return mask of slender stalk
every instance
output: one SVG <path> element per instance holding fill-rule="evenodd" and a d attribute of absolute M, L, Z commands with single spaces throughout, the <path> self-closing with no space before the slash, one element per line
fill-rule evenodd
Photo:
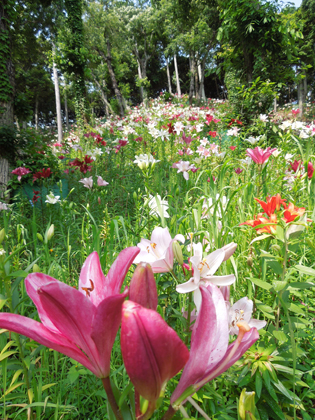
<path fill-rule="evenodd" d="M 109 377 L 105 377 L 107 378 L 101 378 L 103 385 L 104 388 L 107 395 L 108 401 L 117 420 L 123 420 L 123 418 L 116 401 L 114 396 L 113 391 L 111 386 Z"/>
<path fill-rule="evenodd" d="M 186 346 L 188 344 L 189 336 L 188 334 L 190 330 L 191 319 L 191 315 L 192 299 L 192 292 L 189 293 L 188 302 L 188 310 L 187 321 L 187 325 L 186 329 L 187 335 L 185 338 L 185 342 Z"/>
<path fill-rule="evenodd" d="M 161 419 L 162 420 L 168 420 L 172 418 L 176 412 L 174 408 L 173 408 L 171 404 L 168 409 L 164 415 Z"/>
<path fill-rule="evenodd" d="M 188 400 L 202 416 L 207 420 L 211 420 L 210 418 L 200 406 L 190 397 L 188 397 Z"/>
<path fill-rule="evenodd" d="M 281 279 L 281 281 L 284 281 L 287 268 L 288 247 L 287 234 L 287 232 L 285 230 L 284 239 L 284 245 L 285 249 L 283 265 L 283 269 Z M 276 317 L 276 330 L 280 329 L 279 328 L 280 320 L 280 314 L 281 302 L 282 292 L 284 291 L 280 291 L 279 294 L 279 299 Z"/>

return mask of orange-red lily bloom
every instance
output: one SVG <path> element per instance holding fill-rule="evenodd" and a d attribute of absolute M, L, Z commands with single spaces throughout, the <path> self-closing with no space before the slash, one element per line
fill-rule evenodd
<path fill-rule="evenodd" d="M 286 199 L 281 199 L 281 197 L 279 193 L 275 196 L 269 197 L 266 198 L 266 202 L 263 201 L 258 199 L 259 198 L 254 198 L 261 206 L 265 212 L 269 217 L 275 212 L 275 210 L 279 211 L 281 206 L 281 204 L 285 204 Z"/>
<path fill-rule="evenodd" d="M 265 217 L 263 213 L 258 213 L 257 218 L 253 220 L 249 220 L 245 222 L 240 224 L 241 225 L 247 225 L 253 227 L 259 234 L 262 233 L 274 233 L 274 226 L 276 226 L 277 220 L 277 218 L 275 214 L 271 214 L 269 219 Z M 260 225 L 264 225 L 265 224 L 269 224 L 260 228 L 259 227 Z"/>
<path fill-rule="evenodd" d="M 288 206 L 285 206 L 286 210 L 285 209 L 283 217 L 284 216 L 283 220 L 287 223 L 289 223 L 293 221 L 298 217 L 302 216 L 305 212 L 305 208 L 301 208 L 295 207 L 293 203 L 289 203 Z"/>

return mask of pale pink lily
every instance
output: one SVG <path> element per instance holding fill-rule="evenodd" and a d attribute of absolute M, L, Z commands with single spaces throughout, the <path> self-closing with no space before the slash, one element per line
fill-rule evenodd
<path fill-rule="evenodd" d="M 266 162 L 273 152 L 277 150 L 276 148 L 270 149 L 272 148 L 268 147 L 266 148 L 268 149 L 264 150 L 259 147 L 257 147 L 253 149 L 247 149 L 246 152 L 249 157 L 256 163 L 261 165 Z"/>
<path fill-rule="evenodd" d="M 221 276 L 213 276 L 223 262 L 230 258 L 230 256 L 236 251 L 237 244 L 231 243 L 213 252 L 204 258 L 203 257 L 203 248 L 201 243 L 193 244 L 194 256 L 190 258 L 190 260 L 193 270 L 193 277 L 185 283 L 176 286 L 176 291 L 180 293 L 185 293 L 194 292 L 194 300 L 198 313 L 201 305 L 201 294 L 199 289 L 201 285 L 211 283 L 220 286 L 227 286 L 233 284 L 235 281 L 235 277 L 233 274 Z"/>
<path fill-rule="evenodd" d="M 253 319 L 251 317 L 253 310 L 253 301 L 248 299 L 247 297 L 243 297 L 231 306 L 228 302 L 228 310 L 230 333 L 232 335 L 239 333 L 239 329 L 237 325 L 240 321 L 245 321 L 251 328 L 254 327 L 258 330 L 266 326 L 266 321 Z"/>
<path fill-rule="evenodd" d="M 231 366 L 258 340 L 259 336 L 256 328 L 249 328 L 246 323 L 240 324 L 240 332 L 238 337 L 233 343 L 229 345 L 229 334 L 228 317 L 224 299 L 220 290 L 214 284 L 209 284 L 205 287 L 200 287 L 202 298 L 201 308 L 193 328 L 191 343 L 190 357 L 184 369 L 177 387 L 171 397 L 171 401 L 172 407 L 177 408 L 186 401 L 187 397 L 193 394 L 197 391 L 204 385 L 227 370 Z"/>
<path fill-rule="evenodd" d="M 179 241 L 184 243 L 185 239 L 183 235 L 178 234 L 172 239 L 167 226 L 166 228 L 156 227 L 153 231 L 150 239 L 141 239 L 137 246 L 139 247 L 141 252 L 139 254 L 135 259 L 134 263 L 146 262 L 150 264 L 154 273 L 159 273 L 168 272 L 173 269 L 174 255 L 172 244 L 175 240 Z"/>
<path fill-rule="evenodd" d="M 25 281 L 26 291 L 36 306 L 41 322 L 17 314 L 5 313 L 0 313 L 0 327 L 27 336 L 41 344 L 60 352 L 79 362 L 100 378 L 108 378 L 110 370 L 110 359 L 111 351 L 121 320 L 121 307 L 128 293 L 127 289 L 120 295 L 120 290 L 126 274 L 135 257 L 140 252 L 136 246 L 124 250 L 120 253 L 105 278 L 102 271 L 98 254 L 94 252 L 88 257 L 82 268 L 79 281 L 79 290 L 42 273 L 33 273 L 27 276 Z"/>
<path fill-rule="evenodd" d="M 178 161 L 180 162 L 176 163 L 176 168 L 179 170 L 177 171 L 178 173 L 182 172 L 185 179 L 188 180 L 189 178 L 189 176 L 188 171 L 194 169 L 195 169 L 195 165 L 190 163 L 189 161 Z"/>
<path fill-rule="evenodd" d="M 84 178 L 78 181 L 81 182 L 84 186 L 85 187 L 89 189 L 92 189 L 93 185 L 93 178 L 92 176 L 90 177 Z"/>
<path fill-rule="evenodd" d="M 103 179 L 101 176 L 98 176 L 97 183 L 98 186 L 107 186 L 109 183 L 104 180 Z"/>

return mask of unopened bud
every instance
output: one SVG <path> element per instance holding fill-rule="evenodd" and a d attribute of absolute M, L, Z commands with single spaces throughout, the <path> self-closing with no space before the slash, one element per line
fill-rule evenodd
<path fill-rule="evenodd" d="M 47 241 L 48 243 L 53 236 L 54 234 L 54 224 L 52 224 L 49 228 L 47 232 Z"/>
<path fill-rule="evenodd" d="M 246 392 L 246 389 L 243 389 L 240 396 L 238 409 L 240 418 L 242 420 L 246 420 L 246 418 L 254 418 L 256 409 L 255 406 L 255 392 Z M 250 414 L 247 417 L 246 414 Z"/>
<path fill-rule="evenodd" d="M 157 288 L 153 272 L 150 264 L 142 262 L 137 266 L 130 283 L 130 287 L 129 296 L 130 300 L 141 305 L 146 308 L 156 310 L 158 302 Z"/>
<path fill-rule="evenodd" d="M 98 197 L 98 204 L 101 205 L 101 199 L 102 198 Z"/>
<path fill-rule="evenodd" d="M 35 273 L 36 272 L 40 272 L 41 271 L 39 266 L 35 263 L 33 266 L 33 272 Z"/>
<path fill-rule="evenodd" d="M 252 256 L 249 256 L 247 259 L 247 265 L 250 267 L 254 266 L 253 265 L 253 260 Z"/>
<path fill-rule="evenodd" d="M 273 244 L 271 247 L 272 249 L 277 251 L 280 252 L 281 251 L 281 247 L 277 244 Z"/>
<path fill-rule="evenodd" d="M 37 237 L 42 243 L 43 241 L 43 236 L 39 233 L 37 233 Z"/>
<path fill-rule="evenodd" d="M 3 228 L 0 232 L 0 245 L 2 243 L 5 238 L 6 234 L 5 236 L 5 229 Z"/>
<path fill-rule="evenodd" d="M 174 255 L 175 258 L 180 265 L 183 265 L 184 261 L 183 262 L 183 257 L 182 250 L 178 242 L 176 241 L 175 240 L 172 244 L 172 248 Z"/>
<path fill-rule="evenodd" d="M 225 253 L 225 256 L 223 261 L 227 261 L 234 253 L 237 247 L 237 244 L 233 242 L 224 246 L 222 249 Z"/>
<path fill-rule="evenodd" d="M 137 198 L 137 194 L 134 190 L 133 197 L 133 198 L 136 202 Z"/>

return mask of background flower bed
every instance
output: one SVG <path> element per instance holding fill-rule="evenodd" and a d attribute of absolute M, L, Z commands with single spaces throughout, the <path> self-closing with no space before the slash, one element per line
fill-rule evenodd
<path fill-rule="evenodd" d="M 43 272 L 76 287 L 80 269 L 87 256 L 94 250 L 99 252 L 104 273 L 124 247 L 136 245 L 143 238 L 149 238 L 155 226 L 168 226 L 172 237 L 179 233 L 185 235 L 184 260 L 189 258 L 190 235 L 213 250 L 233 241 L 238 244 L 237 251 L 219 274 L 234 273 L 238 281 L 232 289 L 233 302 L 246 295 L 255 301 L 256 315 L 269 323 L 257 345 L 245 358 L 246 364 L 233 368 L 198 392 L 196 398 L 208 414 L 217 419 L 237 418 L 236 403 L 243 386 L 256 391 L 260 413 L 275 419 L 293 415 L 292 391 L 298 396 L 298 415 L 306 419 L 312 414 L 313 358 L 314 354 L 313 323 L 314 293 L 308 286 L 314 276 L 314 223 L 310 224 L 291 247 L 288 265 L 292 282 L 301 282 L 300 288 L 291 288 L 285 299 L 290 303 L 291 328 L 282 312 L 280 329 L 276 330 L 276 299 L 281 273 L 281 249 L 268 239 L 252 242 L 256 237 L 255 231 L 240 225 L 260 211 L 254 197 L 263 200 L 278 193 L 298 207 L 305 207 L 309 218 L 314 220 L 314 179 L 303 172 L 303 167 L 314 160 L 312 142 L 314 127 L 311 122 L 301 123 L 293 113 L 289 115 L 290 123 L 283 123 L 283 116 L 270 114 L 265 122 L 259 115 L 247 125 L 233 117 L 227 103 L 212 101 L 202 108 L 189 108 L 184 97 L 179 107 L 159 98 L 150 102 L 150 108 L 138 107 L 122 120 L 116 117 L 98 125 L 74 132 L 59 146 L 52 142 L 46 147 L 20 161 L 32 172 L 22 177 L 22 187 L 35 188 L 32 180 L 34 173 L 50 167 L 52 176 L 40 180 L 49 193 L 52 177 L 64 177 L 69 186 L 69 195 L 61 197 L 61 203 L 32 206 L 27 197 L 12 202 L 10 211 L 2 211 L 6 236 L 3 246 L 10 258 L 4 273 L 11 275 L 12 303 L 15 312 L 34 317 L 34 309 L 25 293 L 22 279 L 32 270 Z M 105 394 L 85 368 L 22 338 L 23 351 L 29 368 L 29 376 L 33 391 L 32 410 L 51 417 L 65 414 L 65 418 L 74 418 L 93 413 L 95 419 L 105 417 Z M 168 273 L 157 275 L 159 295 L 158 310 L 172 327 L 182 330 L 181 311 L 187 304 L 186 297 L 176 293 L 176 280 Z M 5 389 L 9 390 L 3 399 L 9 413 L 16 409 L 15 402 L 25 403 L 25 382 L 21 375 L 14 377 L 14 368 L 19 363 L 13 355 L 6 355 L 3 366 L 6 376 Z M 246 158 L 246 148 L 273 146 L 280 153 L 271 156 L 263 167 Z M 114 382 L 122 390 L 129 384 L 122 366 L 120 352 L 116 346 L 113 359 Z M 141 170 L 134 161 L 142 154 L 152 155 L 158 162 Z M 181 161 L 194 165 L 196 171 L 188 170 L 188 181 L 174 164 Z M 149 206 L 150 197 L 158 194 L 162 200 L 154 213 Z M 275 371 L 285 389 L 275 387 L 271 364 L 276 366 Z M 299 172 L 288 171 L 294 160 L 302 160 Z M 93 188 L 88 188 L 78 181 L 92 176 Z M 107 186 L 97 186 L 97 175 L 109 182 Z M 82 163 L 87 155 L 90 159 L 96 149 L 100 149 L 91 163 Z M 197 153 L 203 138 L 208 153 Z M 10 350 L 2 333 L 1 349 Z M 47 232 L 53 223 L 54 234 L 48 241 Z M 290 340 L 290 328 L 294 330 L 295 348 Z M 2 301 L 6 309 L 6 292 L 2 286 Z M 21 419 L 26 408 L 20 407 L 21 414 L 13 411 Z M 13 177 L 12 189 L 21 184 Z M 50 406 L 44 407 L 47 396 Z"/>

